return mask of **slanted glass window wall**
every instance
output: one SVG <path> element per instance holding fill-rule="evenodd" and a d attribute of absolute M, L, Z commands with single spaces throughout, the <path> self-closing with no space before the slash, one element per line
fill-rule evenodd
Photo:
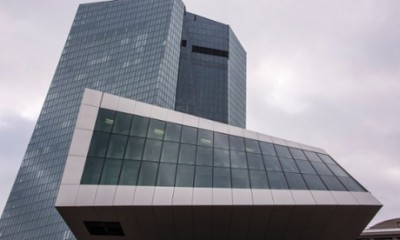
<path fill-rule="evenodd" d="M 260 141 L 187 126 L 104 109 L 100 109 L 98 115 L 83 174 L 80 184 L 114 185 L 165 186 L 188 187 L 232 188 L 281 189 L 298 189 L 344 191 L 366 191 L 363 187 L 358 183 L 328 155 Z"/>

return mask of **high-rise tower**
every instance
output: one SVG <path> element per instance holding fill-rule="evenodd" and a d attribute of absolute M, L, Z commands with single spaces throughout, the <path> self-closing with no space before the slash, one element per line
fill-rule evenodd
<path fill-rule="evenodd" d="M 197 24 L 195 16 L 185 12 L 185 7 L 181 0 L 119 0 L 80 5 L 76 15 L 54 76 L 13 187 L 0 221 L 0 239 L 66 239 L 70 234 L 67 227 L 54 208 L 54 204 L 65 163 L 83 92 L 86 87 L 170 109 L 177 109 L 184 112 L 243 127 L 245 126 L 245 68 L 246 61 L 245 52 L 228 26 L 200 17 Z M 215 37 L 206 30 L 214 28 L 223 29 L 222 33 Z M 191 92 L 183 92 L 189 87 Z M 182 35 L 189 36 L 183 40 Z M 191 76 L 186 79 L 185 74 Z M 183 46 L 186 41 L 187 47 Z"/>

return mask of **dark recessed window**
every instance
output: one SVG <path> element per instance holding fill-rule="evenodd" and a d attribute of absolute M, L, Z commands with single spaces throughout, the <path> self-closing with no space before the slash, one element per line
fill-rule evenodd
<path fill-rule="evenodd" d="M 193 52 L 210 55 L 222 57 L 229 58 L 229 53 L 228 51 L 211 48 L 204 47 L 193 45 L 192 48 L 192 52 Z"/>
<path fill-rule="evenodd" d="M 187 40 L 182 40 L 181 42 L 181 46 L 184 47 L 188 46 L 187 45 Z"/>
<path fill-rule="evenodd" d="M 85 220 L 84 224 L 91 235 L 106 236 L 124 236 L 124 233 L 121 226 L 119 222 L 86 222 Z"/>

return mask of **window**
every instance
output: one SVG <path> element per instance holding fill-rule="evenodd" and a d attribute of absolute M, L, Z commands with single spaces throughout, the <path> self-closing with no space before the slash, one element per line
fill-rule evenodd
<path fill-rule="evenodd" d="M 124 236 L 124 233 L 121 226 L 119 222 L 93 222 L 85 221 L 84 224 L 91 235 L 108 236 Z"/>
<path fill-rule="evenodd" d="M 200 53 L 210 55 L 222 57 L 229 58 L 229 52 L 224 50 L 215 49 L 211 48 L 202 47 L 194 45 L 192 47 L 192 52 Z"/>

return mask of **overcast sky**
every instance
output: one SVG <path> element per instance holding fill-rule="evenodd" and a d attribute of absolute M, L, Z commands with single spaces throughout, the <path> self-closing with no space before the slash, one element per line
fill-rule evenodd
<path fill-rule="evenodd" d="M 323 148 L 382 202 L 384 206 L 373 220 L 371 224 L 391 218 L 400 217 L 400 5 L 400 0 L 253 0 L 249 1 L 229 0 L 184 0 L 188 11 L 231 25 L 247 52 L 247 128 L 275 136 Z M 90 2 L 74 0 L 2 0 L 0 4 L 0 212 L 2 212 L 47 91 L 79 3 Z"/>

